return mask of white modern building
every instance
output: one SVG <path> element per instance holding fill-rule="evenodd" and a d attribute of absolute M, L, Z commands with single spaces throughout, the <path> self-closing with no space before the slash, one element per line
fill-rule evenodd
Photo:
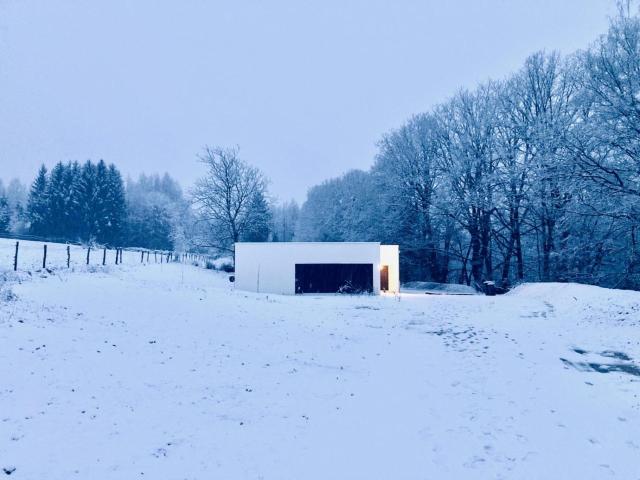
<path fill-rule="evenodd" d="M 243 242 L 235 244 L 235 280 L 237 289 L 258 292 L 283 294 L 324 293 L 349 293 L 368 292 L 376 294 L 383 292 L 399 293 L 399 249 L 397 245 L 382 245 L 377 242 L 269 242 L 255 243 Z"/>

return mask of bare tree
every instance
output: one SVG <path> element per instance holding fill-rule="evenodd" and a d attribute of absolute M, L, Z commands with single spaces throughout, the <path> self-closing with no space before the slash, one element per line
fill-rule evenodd
<path fill-rule="evenodd" d="M 497 217 L 509 233 L 506 243 L 506 253 L 503 268 L 503 282 L 509 276 L 509 255 L 515 253 L 518 268 L 517 279 L 522 280 L 524 272 L 521 245 L 522 227 L 524 222 L 528 222 L 527 213 L 532 213 L 533 228 L 539 234 L 542 252 L 541 279 L 550 280 L 553 276 L 553 257 L 563 249 L 567 231 L 560 231 L 570 196 L 571 163 L 567 152 L 566 137 L 575 122 L 575 105 L 574 98 L 577 88 L 572 64 L 562 61 L 557 53 L 538 52 L 526 59 L 524 67 L 505 85 L 502 97 L 502 120 L 497 142 L 502 143 L 500 176 L 509 216 L 499 212 Z"/>
<path fill-rule="evenodd" d="M 575 281 L 610 286 L 640 289 L 640 47 L 640 16 L 631 13 L 631 1 L 620 0 L 620 15 L 610 23 L 609 31 L 585 51 L 563 58 L 556 53 L 537 52 L 529 57 L 517 73 L 500 82 L 490 82 L 470 91 L 463 91 L 429 112 L 414 117 L 382 138 L 374 166 L 369 172 L 350 173 L 312 188 L 301 208 L 296 237 L 307 240 L 375 239 L 400 245 L 403 280 L 457 281 L 478 284 L 485 280 L 497 280 L 505 287 L 521 281 Z"/>
<path fill-rule="evenodd" d="M 200 243 L 199 247 L 209 247 L 234 254 L 234 244 L 241 239 L 255 217 L 250 210 L 256 195 L 265 195 L 267 182 L 264 176 L 258 169 L 247 164 L 239 158 L 237 148 L 205 147 L 203 154 L 198 158 L 207 168 L 207 174 L 198 180 L 192 192 L 192 196 L 204 237 Z"/>
<path fill-rule="evenodd" d="M 492 219 L 496 207 L 495 182 L 497 162 L 495 139 L 497 125 L 496 118 L 496 83 L 482 85 L 474 92 L 462 91 L 436 112 L 440 122 L 441 169 L 446 173 L 448 186 L 454 199 L 450 215 L 468 232 L 470 241 L 471 269 L 473 280 L 479 285 L 485 280 L 492 280 L 494 272 L 491 247 L 493 238 Z"/>
<path fill-rule="evenodd" d="M 394 210 L 392 216 L 393 224 L 389 227 L 400 232 L 403 223 L 409 226 L 403 239 L 402 248 L 405 255 L 409 256 L 421 270 L 424 277 L 437 281 L 446 281 L 448 273 L 449 242 L 447 236 L 442 236 L 434 210 L 434 205 L 442 179 L 442 172 L 439 167 L 438 160 L 440 153 L 437 140 L 437 120 L 433 114 L 423 114 L 412 118 L 400 128 L 384 136 L 379 144 L 380 151 L 377 156 L 374 171 L 377 175 L 381 191 L 386 192 L 384 203 Z"/>
<path fill-rule="evenodd" d="M 581 98 L 589 105 L 582 105 L 588 112 L 584 126 L 588 134 L 583 137 L 588 141 L 577 149 L 578 153 L 577 158 L 585 176 L 603 186 L 613 194 L 640 196 L 639 179 L 638 172 L 640 168 L 640 100 L 637 95 L 640 88 L 640 18 L 625 16 L 622 9 L 619 17 L 613 21 L 607 34 L 601 37 L 594 47 L 583 55 L 584 73 L 581 81 L 586 94 Z"/>
<path fill-rule="evenodd" d="M 293 200 L 277 203 L 279 204 L 274 203 L 271 207 L 273 213 L 271 229 L 273 237 L 273 241 L 282 242 L 290 242 L 293 240 L 296 226 L 300 212 L 300 208 L 297 202 Z"/>

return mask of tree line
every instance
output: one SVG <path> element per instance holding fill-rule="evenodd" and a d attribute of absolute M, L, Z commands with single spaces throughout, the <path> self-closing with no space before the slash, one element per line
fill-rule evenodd
<path fill-rule="evenodd" d="M 400 244 L 403 279 L 480 284 L 488 279 L 507 285 L 526 280 L 551 281 L 576 281 L 631 288 L 640 288 L 638 240 L 640 217 L 640 19 L 623 11 L 611 22 L 608 32 L 585 50 L 563 58 L 557 53 L 538 52 L 529 57 L 519 71 L 503 81 L 489 81 L 472 90 L 462 90 L 430 111 L 410 118 L 404 125 L 382 136 L 374 164 L 369 171 L 354 171 L 311 188 L 301 211 L 295 234 L 297 240 L 340 241 L 376 240 Z"/>
<path fill-rule="evenodd" d="M 181 250 L 232 256 L 234 241 L 289 241 L 293 239 L 299 211 L 296 201 L 277 203 L 267 192 L 268 182 L 264 174 L 239 158 L 237 149 L 207 148 L 198 158 L 207 168 L 208 172 L 185 196 L 179 184 L 168 175 L 140 175 L 137 180 L 124 179 L 115 165 L 99 161 L 57 163 L 50 171 L 42 165 L 28 190 L 18 179 L 12 180 L 6 189 L 0 180 L 0 234 L 26 234 L 52 240 L 164 250 Z"/>
<path fill-rule="evenodd" d="M 58 163 L 48 173 L 46 167 L 41 167 L 31 188 L 27 204 L 27 214 L 30 224 L 30 232 L 35 235 L 64 239 L 89 241 L 94 240 L 100 243 L 112 245 L 118 244 L 123 240 L 126 212 L 124 186 L 120 173 L 113 164 L 107 166 L 103 160 L 96 163 L 88 161 L 82 165 L 76 162 Z"/>
<path fill-rule="evenodd" d="M 57 163 L 49 172 L 45 166 L 41 166 L 29 190 L 17 180 L 13 180 L 6 189 L 0 182 L 0 234 L 27 234 L 52 240 L 101 244 L 111 246 L 132 246 L 171 251 L 180 237 L 180 223 L 189 216 L 184 214 L 188 207 L 179 184 L 167 174 L 162 177 L 141 175 L 137 181 L 128 179 L 125 183 L 117 166 L 100 161 L 96 162 L 88 161 L 82 164 L 77 162 Z"/>

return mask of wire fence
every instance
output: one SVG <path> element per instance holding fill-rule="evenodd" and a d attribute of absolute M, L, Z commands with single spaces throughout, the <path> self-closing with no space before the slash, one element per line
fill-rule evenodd
<path fill-rule="evenodd" d="M 58 242 L 27 235 L 0 237 L 0 272 L 9 270 L 29 272 L 43 270 L 74 269 L 82 267 L 105 267 L 109 265 L 160 264 L 175 262 L 181 262 L 213 269 L 228 269 L 224 262 L 205 254 L 189 252 L 181 252 L 140 248 L 128 248 L 112 247 L 101 245 L 85 245 L 69 242 Z"/>

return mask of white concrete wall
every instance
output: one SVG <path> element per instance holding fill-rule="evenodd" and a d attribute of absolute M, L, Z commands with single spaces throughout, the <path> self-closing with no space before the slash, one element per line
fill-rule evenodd
<path fill-rule="evenodd" d="M 398 245 L 380 245 L 380 261 L 381 265 L 389 265 L 389 292 L 394 293 L 398 293 L 400 290 L 399 267 L 399 249 Z"/>
<path fill-rule="evenodd" d="M 380 285 L 380 257 L 381 251 L 379 243 L 367 242 L 299 242 L 266 242 L 262 243 L 235 243 L 236 253 L 235 279 L 237 289 L 249 291 L 284 294 L 295 294 L 295 263 L 368 263 L 373 265 L 373 281 L 374 293 L 379 293 Z M 391 284 L 391 263 L 390 265 L 390 288 Z"/>

